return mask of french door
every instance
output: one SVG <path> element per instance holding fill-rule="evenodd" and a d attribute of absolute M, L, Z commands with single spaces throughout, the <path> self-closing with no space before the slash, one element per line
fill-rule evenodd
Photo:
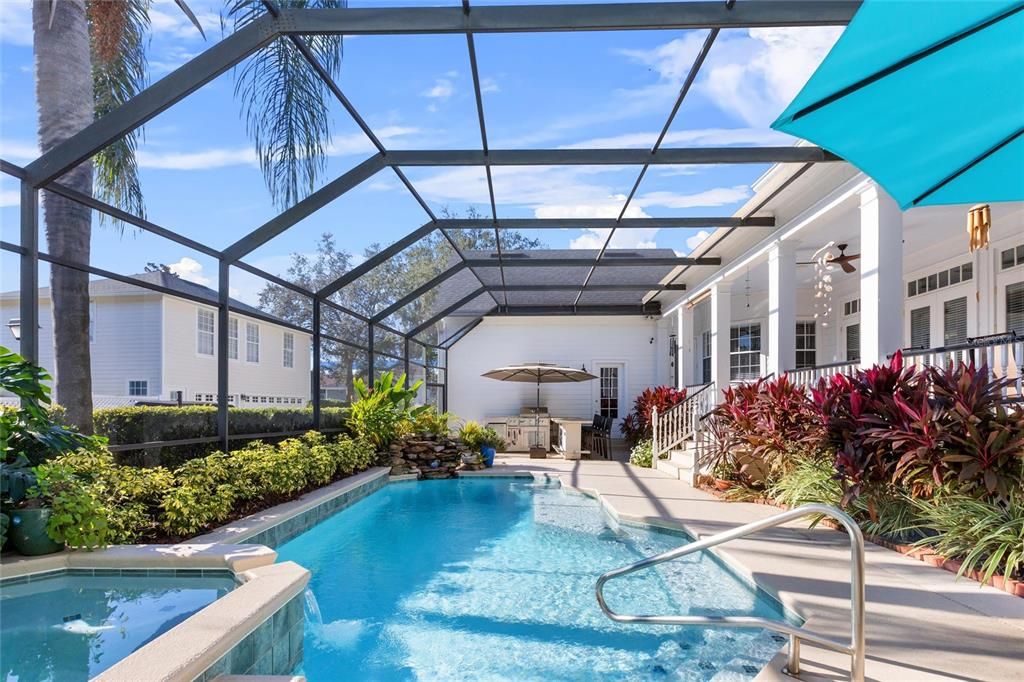
<path fill-rule="evenodd" d="M 622 405 L 625 399 L 624 378 L 624 363 L 596 363 L 596 373 L 599 379 L 594 382 L 596 394 L 594 399 L 595 405 L 595 413 L 614 420 L 612 433 L 613 437 L 617 437 L 619 433 L 619 426 L 628 406 Z"/>

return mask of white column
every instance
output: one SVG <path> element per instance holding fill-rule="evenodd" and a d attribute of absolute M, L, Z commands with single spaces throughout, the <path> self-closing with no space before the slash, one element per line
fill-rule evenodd
<path fill-rule="evenodd" d="M 770 248 L 768 256 L 769 270 L 768 353 L 766 372 L 778 377 L 788 370 L 795 369 L 796 285 L 796 272 L 795 250 L 792 241 L 777 242 Z"/>
<path fill-rule="evenodd" d="M 730 283 L 721 282 L 711 286 L 711 323 L 712 343 L 711 380 L 715 385 L 715 390 L 720 391 L 729 385 L 730 377 L 730 358 L 729 353 L 731 318 L 731 300 Z"/>
<path fill-rule="evenodd" d="M 676 331 L 677 354 L 676 385 L 680 389 L 689 384 L 698 383 L 694 379 L 693 310 L 683 305 L 677 310 Z"/>
<path fill-rule="evenodd" d="M 877 186 L 871 185 L 860 194 L 860 220 L 861 258 L 857 264 L 860 272 L 860 296 L 861 300 L 860 325 L 861 365 L 866 366 L 887 361 L 887 356 L 903 346 L 903 319 L 904 293 L 902 273 L 903 257 L 902 213 L 893 199 Z"/>

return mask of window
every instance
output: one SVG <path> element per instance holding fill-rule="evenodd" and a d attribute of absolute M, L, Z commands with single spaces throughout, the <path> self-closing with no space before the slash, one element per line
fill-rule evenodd
<path fill-rule="evenodd" d="M 926 306 L 921 308 L 911 310 L 910 347 L 917 349 L 926 349 L 930 347 L 930 307 Z"/>
<path fill-rule="evenodd" d="M 128 396 L 148 396 L 148 380 L 130 380 L 128 383 Z"/>
<path fill-rule="evenodd" d="M 859 313 L 860 309 L 860 298 L 844 302 L 844 315 L 847 316 L 853 315 Z"/>
<path fill-rule="evenodd" d="M 197 353 L 204 355 L 214 355 L 214 312 L 203 309 L 197 309 Z"/>
<path fill-rule="evenodd" d="M 814 321 L 809 322 L 796 322 L 796 369 L 813 368 L 816 364 L 816 326 Z"/>
<path fill-rule="evenodd" d="M 600 385 L 600 415 L 607 418 L 617 419 L 619 416 L 619 368 L 614 366 L 600 367 L 599 377 Z"/>
<path fill-rule="evenodd" d="M 743 380 L 756 379 L 760 374 L 760 363 L 761 335 L 760 324 L 747 324 L 730 327 L 730 380 Z"/>
<path fill-rule="evenodd" d="M 860 361 L 860 337 L 859 332 L 860 324 L 855 324 L 847 325 L 845 332 L 846 348 L 846 360 L 850 362 Z"/>
<path fill-rule="evenodd" d="M 1024 334 L 1024 282 L 1017 282 L 1006 287 L 1006 330 L 1009 332 L 1015 332 L 1018 334 Z"/>
<path fill-rule="evenodd" d="M 712 332 L 709 330 L 701 333 L 701 359 L 702 383 L 706 384 L 711 382 L 712 368 Z"/>
<path fill-rule="evenodd" d="M 944 333 L 943 342 L 945 346 L 967 342 L 967 301 L 966 296 L 944 302 Z"/>
<path fill-rule="evenodd" d="M 246 350 L 246 362 L 259 363 L 259 347 L 260 341 L 259 326 L 254 323 L 246 323 L 246 337 L 247 341 Z"/>
<path fill-rule="evenodd" d="M 237 360 L 239 357 L 239 327 L 237 318 L 229 318 L 228 341 L 228 358 Z"/>
<path fill-rule="evenodd" d="M 283 341 L 283 366 L 286 368 L 294 368 L 294 334 L 285 331 Z"/>
<path fill-rule="evenodd" d="M 1024 243 L 1013 248 L 1002 251 L 1000 257 L 1001 269 L 1008 269 L 1018 265 L 1024 265 Z"/>
<path fill-rule="evenodd" d="M 960 265 L 908 282 L 907 291 L 907 296 L 911 297 L 971 280 L 973 275 L 973 263 L 965 263 Z"/>

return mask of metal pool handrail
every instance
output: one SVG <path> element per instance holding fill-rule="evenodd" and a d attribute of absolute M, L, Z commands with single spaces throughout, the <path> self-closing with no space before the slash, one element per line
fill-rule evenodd
<path fill-rule="evenodd" d="M 596 595 L 599 606 L 606 616 L 617 622 L 653 624 L 718 626 L 740 628 L 763 628 L 787 634 L 790 639 L 787 672 L 794 675 L 800 673 L 800 641 L 804 640 L 833 651 L 851 655 L 851 681 L 863 682 L 865 662 L 865 626 L 864 539 L 859 526 L 849 515 L 834 507 L 822 504 L 807 504 L 764 519 L 747 524 L 644 559 L 601 575 L 596 584 Z M 743 537 L 759 531 L 812 515 L 821 515 L 833 518 L 841 523 L 849 536 L 851 544 L 851 640 L 849 644 L 835 641 L 784 621 L 748 616 L 629 615 L 616 613 L 608 607 L 603 592 L 605 584 L 610 580 Z"/>

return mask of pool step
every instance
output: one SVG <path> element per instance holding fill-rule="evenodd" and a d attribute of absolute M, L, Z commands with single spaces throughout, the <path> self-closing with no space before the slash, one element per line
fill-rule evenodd
<path fill-rule="evenodd" d="M 658 470 L 674 478 L 685 481 L 691 485 L 695 484 L 696 466 L 696 448 L 689 443 L 684 443 L 688 447 L 670 450 L 669 459 L 659 459 L 656 466 Z"/>

